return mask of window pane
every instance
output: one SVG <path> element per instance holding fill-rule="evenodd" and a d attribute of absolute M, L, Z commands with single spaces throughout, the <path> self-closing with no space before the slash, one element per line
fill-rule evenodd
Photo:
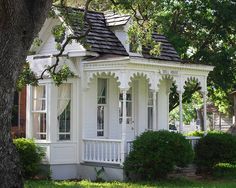
<path fill-rule="evenodd" d="M 70 134 L 62 134 L 60 135 L 59 136 L 59 140 L 70 140 Z"/>
<path fill-rule="evenodd" d="M 104 132 L 102 131 L 97 131 L 97 136 L 104 136 Z"/>
<path fill-rule="evenodd" d="M 33 111 L 44 111 L 46 108 L 46 88 L 44 85 L 42 86 L 33 87 Z"/>
<path fill-rule="evenodd" d="M 103 136 L 103 132 L 101 135 L 101 131 L 102 133 L 104 130 L 104 106 L 98 106 L 97 109 L 97 136 Z"/>
<path fill-rule="evenodd" d="M 132 103 L 131 102 L 127 102 L 126 104 L 127 112 L 127 117 L 133 116 L 132 115 Z"/>
<path fill-rule="evenodd" d="M 67 105 L 63 112 L 58 116 L 59 132 L 59 140 L 65 140 L 69 138 L 70 138 L 70 132 L 71 116 L 70 110 L 71 108 L 71 104 L 70 100 L 64 100 L 65 105 L 67 102 Z M 66 135 L 69 135 L 69 136 L 65 136 L 67 137 L 65 138 L 62 136 L 60 136 L 60 133 L 67 133 Z M 62 101 L 61 99 L 60 101 Z"/>
<path fill-rule="evenodd" d="M 153 108 L 152 107 L 148 107 L 148 129 L 151 130 L 153 129 Z"/>
<path fill-rule="evenodd" d="M 131 101 L 132 99 L 132 97 L 130 93 L 127 93 L 127 101 Z"/>
<path fill-rule="evenodd" d="M 151 106 L 153 105 L 153 94 L 150 92 L 149 92 L 148 105 Z"/>
<path fill-rule="evenodd" d="M 71 124 L 70 126 L 71 120 L 71 84 L 65 83 L 67 84 L 61 84 L 58 88 L 58 98 L 57 111 L 58 121 L 59 137 L 58 135 L 59 140 L 70 140 L 70 131 Z"/>
<path fill-rule="evenodd" d="M 97 92 L 98 104 L 106 104 L 107 88 L 107 79 L 98 79 Z"/>
<path fill-rule="evenodd" d="M 34 113 L 33 116 L 33 124 L 35 132 L 35 138 L 38 139 L 46 139 L 46 113 Z"/>
<path fill-rule="evenodd" d="M 42 111 L 46 110 L 46 100 L 44 99 L 34 99 L 33 102 L 33 111 Z"/>

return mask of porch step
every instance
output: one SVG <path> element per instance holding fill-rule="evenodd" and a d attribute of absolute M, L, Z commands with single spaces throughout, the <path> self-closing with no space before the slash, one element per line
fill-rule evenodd
<path fill-rule="evenodd" d="M 196 166 L 192 164 L 191 165 L 187 165 L 189 166 L 183 168 L 177 167 L 176 167 L 174 171 L 167 176 L 170 178 L 174 178 L 185 177 L 185 178 L 197 180 L 198 179 L 202 179 L 202 176 L 196 174 Z"/>

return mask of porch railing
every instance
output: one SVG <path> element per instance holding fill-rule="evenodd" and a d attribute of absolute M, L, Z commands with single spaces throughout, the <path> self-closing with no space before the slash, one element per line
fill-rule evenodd
<path fill-rule="evenodd" d="M 83 160 L 86 162 L 94 162 L 114 164 L 120 164 L 121 162 L 121 140 L 109 139 L 83 139 L 84 145 L 84 156 Z"/>
<path fill-rule="evenodd" d="M 127 156 L 129 154 L 132 149 L 133 141 L 134 140 L 130 140 L 128 141 L 127 142 Z"/>

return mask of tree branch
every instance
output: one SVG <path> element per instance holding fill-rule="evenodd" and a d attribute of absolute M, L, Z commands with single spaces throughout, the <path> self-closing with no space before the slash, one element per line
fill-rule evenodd
<path fill-rule="evenodd" d="M 45 69 L 44 70 L 41 74 L 39 78 L 36 80 L 40 80 L 43 79 L 44 74 L 47 72 L 52 73 L 50 74 L 54 74 L 56 73 L 56 69 L 59 63 L 60 58 L 63 53 L 64 52 L 66 47 L 72 40 L 76 40 L 78 41 L 87 36 L 90 31 L 92 26 L 90 21 L 87 17 L 89 5 L 92 1 L 93 0 L 87 0 L 85 5 L 84 14 L 84 20 L 88 25 L 88 27 L 84 33 L 79 36 L 71 36 L 67 37 L 65 42 L 63 44 L 58 54 L 55 55 L 56 59 L 56 60 L 55 64 L 52 65 Z M 64 8 L 68 14 L 67 10 L 69 9 L 66 7 L 64 7 L 64 1 L 62 0 L 61 1 L 61 6 L 63 6 L 62 8 Z M 82 29 L 83 31 L 83 28 Z"/>

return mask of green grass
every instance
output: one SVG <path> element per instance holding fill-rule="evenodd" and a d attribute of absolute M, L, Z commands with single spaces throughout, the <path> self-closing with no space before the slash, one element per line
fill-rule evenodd
<path fill-rule="evenodd" d="M 195 181 L 183 179 L 176 179 L 172 180 L 168 180 L 157 182 L 150 183 L 148 182 L 144 182 L 134 183 L 130 182 L 126 183 L 120 182 L 113 182 L 97 183 L 84 180 L 82 181 L 41 181 L 43 180 L 27 181 L 25 184 L 25 188 L 91 188 L 144 188 L 236 188 L 236 180 L 209 180 Z"/>

